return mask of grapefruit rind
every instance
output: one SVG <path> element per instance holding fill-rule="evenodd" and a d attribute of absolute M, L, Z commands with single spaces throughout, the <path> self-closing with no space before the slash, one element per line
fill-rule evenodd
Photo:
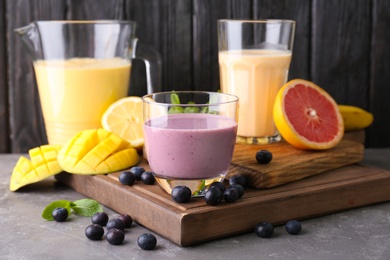
<path fill-rule="evenodd" d="M 273 115 L 276 127 L 284 139 L 293 146 L 300 149 L 311 150 L 322 150 L 329 149 L 337 145 L 342 139 L 344 132 L 343 120 L 338 108 L 337 104 L 331 96 L 324 90 L 312 82 L 300 79 L 296 79 L 288 82 L 280 89 L 276 97 L 273 110 Z M 311 88 L 316 91 L 328 101 L 327 104 L 334 110 L 329 113 L 334 113 L 337 132 L 336 134 L 332 134 L 332 138 L 328 141 L 316 141 L 310 140 L 297 131 L 294 126 L 290 121 L 285 108 L 285 98 L 290 90 L 298 85 L 303 85 L 307 88 Z M 322 126 L 321 131 L 328 131 Z"/>

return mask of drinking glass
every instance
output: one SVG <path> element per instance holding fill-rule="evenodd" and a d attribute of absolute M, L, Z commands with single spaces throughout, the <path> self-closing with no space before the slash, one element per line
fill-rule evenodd
<path fill-rule="evenodd" d="M 237 137 L 237 143 L 264 144 L 280 141 L 281 137 L 277 130 L 273 120 L 273 109 L 274 101 L 278 91 L 287 80 L 292 53 L 293 42 L 295 30 L 295 22 L 291 20 L 218 20 L 218 27 L 219 64 L 221 87 L 222 92 L 238 96 L 240 100 L 239 123 Z"/>
<path fill-rule="evenodd" d="M 159 185 L 168 193 L 176 186 L 184 185 L 190 188 L 193 196 L 202 196 L 213 182 L 223 181 L 231 163 L 236 138 L 237 126 L 237 112 L 238 98 L 233 95 L 214 92 L 188 91 L 180 91 L 176 92 L 161 92 L 143 96 L 145 150 L 147 160 Z"/>

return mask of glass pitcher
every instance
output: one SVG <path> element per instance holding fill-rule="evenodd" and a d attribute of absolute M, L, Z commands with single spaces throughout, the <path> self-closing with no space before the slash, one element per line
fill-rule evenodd
<path fill-rule="evenodd" d="M 152 62 L 148 59 L 142 58 L 141 48 L 137 48 L 137 39 L 135 35 L 136 23 L 132 21 L 105 21 L 37 21 L 15 30 L 20 36 L 25 46 L 32 58 L 48 140 L 48 144 L 57 144 L 62 145 L 77 133 L 82 130 L 101 127 L 101 117 L 110 104 L 128 95 L 132 60 L 138 57 L 145 62 L 146 71 L 147 93 L 158 92 L 160 83 L 159 56 Z"/>

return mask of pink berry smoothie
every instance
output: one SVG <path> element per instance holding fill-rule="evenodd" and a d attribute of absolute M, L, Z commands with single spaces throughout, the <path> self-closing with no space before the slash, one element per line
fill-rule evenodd
<path fill-rule="evenodd" d="M 145 141 L 145 146 L 150 167 L 157 176 L 170 179 L 207 179 L 219 176 L 223 176 L 227 173 L 232 157 L 236 139 L 237 123 L 232 119 L 224 116 L 209 114 L 195 113 L 185 114 L 172 114 L 167 117 L 163 117 L 155 118 L 151 121 L 146 121 L 144 125 Z"/>

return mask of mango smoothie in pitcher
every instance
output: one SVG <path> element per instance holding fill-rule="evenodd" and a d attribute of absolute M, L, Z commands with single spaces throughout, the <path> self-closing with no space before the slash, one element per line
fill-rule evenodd
<path fill-rule="evenodd" d="M 101 116 L 110 104 L 123 97 L 127 96 L 129 85 L 131 63 L 127 60 L 122 58 L 109 58 L 105 59 L 85 58 L 73 58 L 65 60 L 38 60 L 33 62 L 37 81 L 48 140 L 50 144 L 63 144 L 70 139 L 73 135 L 82 130 L 101 127 Z"/>
<path fill-rule="evenodd" d="M 260 50 L 251 50 L 223 51 L 219 53 L 219 58 L 222 92 L 229 93 L 238 96 L 240 101 L 238 134 L 238 138 L 243 137 L 253 137 L 260 136 L 269 137 L 274 136 L 277 131 L 273 121 L 273 108 L 274 100 L 278 91 L 287 80 L 289 66 L 291 59 L 291 51 L 287 51 L 259 49 Z"/>

